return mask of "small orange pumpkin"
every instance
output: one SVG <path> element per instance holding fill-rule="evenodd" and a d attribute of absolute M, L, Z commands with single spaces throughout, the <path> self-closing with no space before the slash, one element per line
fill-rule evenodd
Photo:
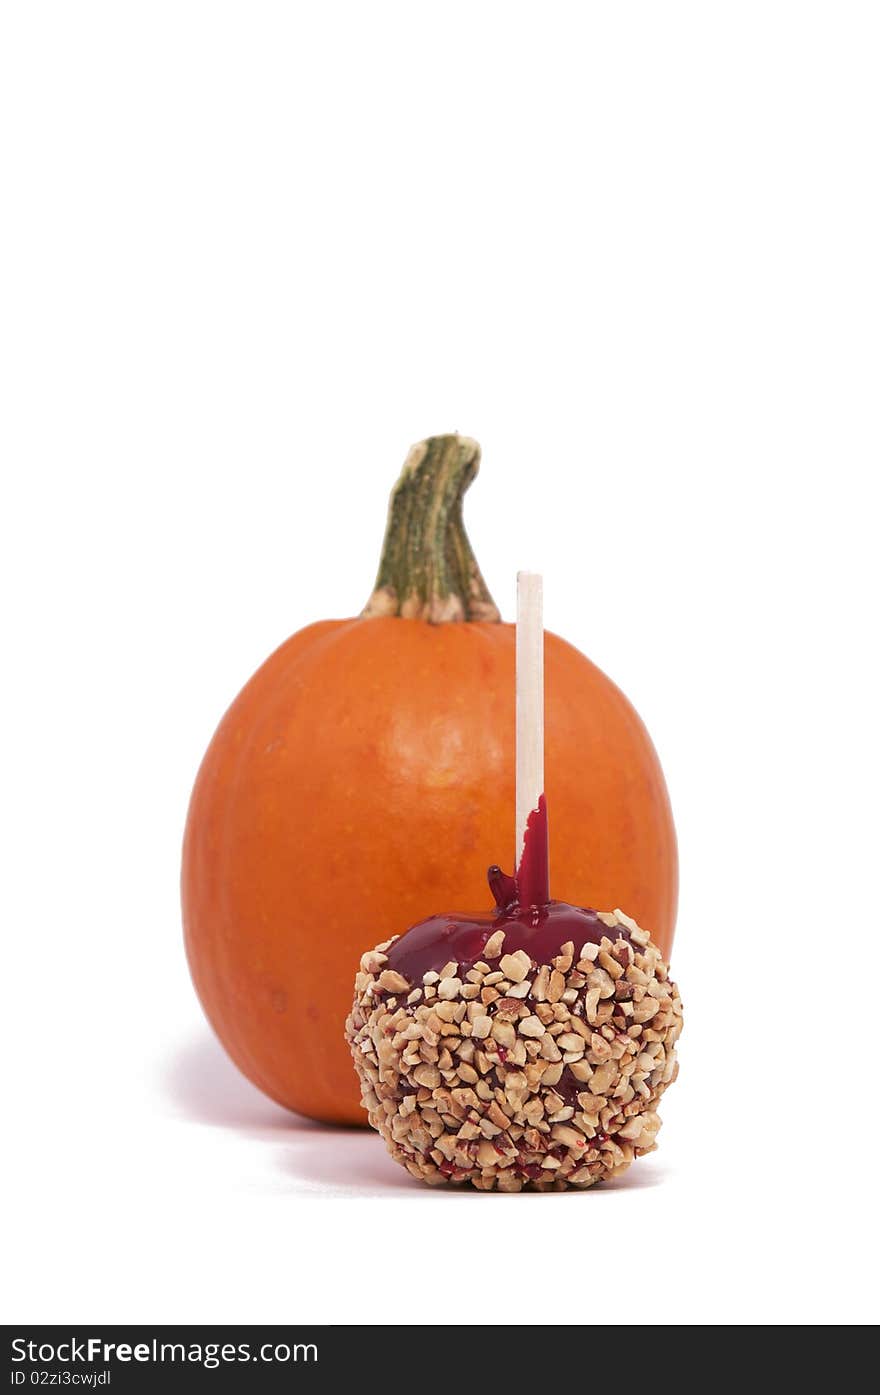
<path fill-rule="evenodd" d="M 412 449 L 394 492 L 376 588 L 361 618 L 321 621 L 293 635 L 261 667 L 230 707 L 208 748 L 194 787 L 184 840 L 182 892 L 186 946 L 192 975 L 207 1016 L 233 1060 L 270 1097 L 296 1111 L 337 1124 L 365 1122 L 343 1028 L 361 952 L 433 912 L 486 907 L 485 869 L 510 847 L 514 801 L 514 626 L 501 623 L 462 526 L 462 496 L 478 470 L 477 443 L 455 435 L 431 438 Z M 601 909 L 620 906 L 646 927 L 668 959 L 678 896 L 676 842 L 664 777 L 646 729 L 621 690 L 570 644 L 547 632 L 545 650 L 546 718 L 545 780 L 552 825 L 552 892 L 558 898 Z"/>

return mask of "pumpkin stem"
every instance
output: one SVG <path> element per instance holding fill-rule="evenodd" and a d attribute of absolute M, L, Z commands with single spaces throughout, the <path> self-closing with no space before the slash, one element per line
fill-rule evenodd
<path fill-rule="evenodd" d="M 388 519 L 378 574 L 372 595 L 362 613 L 364 617 L 391 616 L 420 619 L 434 623 L 464 621 L 499 622 L 501 617 L 481 573 L 463 525 L 462 497 L 478 472 L 480 446 L 469 438 L 452 434 L 428 438 L 411 448 L 390 499 Z"/>

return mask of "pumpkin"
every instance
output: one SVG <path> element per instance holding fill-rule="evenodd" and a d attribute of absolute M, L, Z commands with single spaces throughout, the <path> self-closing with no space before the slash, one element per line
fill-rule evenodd
<path fill-rule="evenodd" d="M 432 437 L 411 450 L 393 494 L 376 587 L 360 618 L 318 621 L 288 638 L 248 682 L 222 720 L 197 774 L 186 825 L 181 878 L 185 941 L 192 977 L 207 1016 L 232 1059 L 263 1092 L 290 1109 L 330 1123 L 363 1123 L 357 1084 L 343 1030 L 362 951 L 435 911 L 484 907 L 486 868 L 513 839 L 515 627 L 501 622 L 463 528 L 462 497 L 479 468 L 479 446 L 464 436 Z M 664 777 L 646 728 L 622 692 L 578 650 L 548 631 L 545 641 L 545 784 L 552 825 L 553 895 L 581 906 L 624 907 L 651 935 L 668 960 L 678 894 L 676 842 Z"/>

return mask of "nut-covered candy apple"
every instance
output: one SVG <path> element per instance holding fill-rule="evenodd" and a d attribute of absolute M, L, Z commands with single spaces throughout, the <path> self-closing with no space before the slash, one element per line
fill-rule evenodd
<path fill-rule="evenodd" d="M 586 1187 L 624 1171 L 635 1158 L 653 1150 L 660 1123 L 656 1104 L 677 1073 L 675 1045 L 682 1027 L 680 994 L 648 933 L 622 911 L 598 912 L 549 898 L 547 812 L 543 793 L 542 728 L 543 687 L 540 579 L 521 573 L 517 653 L 517 816 L 520 856 L 515 877 L 490 867 L 489 881 L 497 906 L 491 915 L 437 914 L 363 955 L 346 1031 L 370 1121 L 383 1137 L 392 1155 L 414 1176 L 429 1183 L 470 1183 L 481 1190 L 522 1191 Z"/>
<path fill-rule="evenodd" d="M 585 1187 L 623 1171 L 635 1158 L 653 1149 L 660 1124 L 656 1104 L 676 1073 L 675 1043 L 682 1027 L 679 993 L 649 936 L 620 910 L 608 915 L 554 901 L 540 907 L 500 906 L 494 917 L 436 916 L 363 956 L 347 1031 L 371 1124 L 382 1134 L 393 1157 L 427 1183 L 468 1182 L 483 1190 L 561 1189 L 566 1186 Z M 489 877 L 499 886 L 497 868 Z"/>

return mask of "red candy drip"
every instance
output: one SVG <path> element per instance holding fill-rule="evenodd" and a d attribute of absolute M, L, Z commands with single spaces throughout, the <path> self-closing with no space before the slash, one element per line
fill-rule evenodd
<path fill-rule="evenodd" d="M 594 910 L 548 899 L 547 821 L 546 804 L 543 794 L 538 807 L 529 818 L 523 853 L 516 877 L 505 874 L 497 864 L 488 869 L 488 882 L 496 902 L 496 910 L 489 914 L 438 914 L 414 925 L 388 949 L 388 967 L 402 974 L 414 986 L 420 985 L 424 973 L 442 969 L 448 962 L 455 962 L 461 976 L 483 957 L 483 948 L 495 931 L 504 930 L 503 954 L 523 949 L 539 964 L 552 962 L 567 942 L 573 942 L 576 959 L 585 943 L 599 944 L 610 931 Z M 613 935 L 627 935 L 621 927 Z"/>
<path fill-rule="evenodd" d="M 529 815 L 525 832 L 523 850 L 515 875 L 518 902 L 526 907 L 546 905 L 549 901 L 549 868 L 547 812 L 545 794 L 539 796 L 538 806 Z"/>

